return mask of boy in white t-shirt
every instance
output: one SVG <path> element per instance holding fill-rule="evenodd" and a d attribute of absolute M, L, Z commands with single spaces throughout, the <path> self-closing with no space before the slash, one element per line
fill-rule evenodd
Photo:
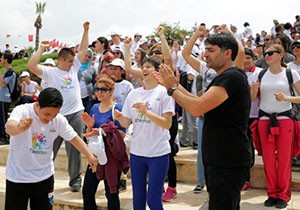
<path fill-rule="evenodd" d="M 59 113 L 61 107 L 63 103 L 63 99 L 61 94 L 56 88 L 46 88 L 39 95 L 37 102 L 18 106 L 14 108 L 5 126 L 7 132 L 10 136 L 10 147 L 6 171 L 6 188 L 5 209 L 9 210 L 20 209 L 27 209 L 29 199 L 31 210 L 52 209 L 53 205 L 54 172 L 53 153 L 53 143 L 57 136 L 60 136 L 71 143 L 74 147 L 87 156 L 88 163 L 95 173 L 98 161 L 90 151 L 84 142 L 69 124 L 67 120 L 63 115 Z"/>

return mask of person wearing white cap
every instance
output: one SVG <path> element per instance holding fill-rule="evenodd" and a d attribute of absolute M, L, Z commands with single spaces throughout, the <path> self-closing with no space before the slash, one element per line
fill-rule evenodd
<path fill-rule="evenodd" d="M 134 89 L 133 85 L 128 81 L 124 79 L 125 69 L 125 63 L 122 59 L 118 58 L 116 58 L 109 64 L 110 68 L 109 74 L 111 78 L 115 81 L 115 90 L 112 96 L 116 102 L 122 105 L 123 106 L 125 100 L 130 91 Z"/>
<path fill-rule="evenodd" d="M 121 43 L 120 34 L 120 33 L 113 31 L 110 33 L 112 43 L 113 43 L 111 47 L 112 48 L 119 47 L 124 53 L 124 45 L 122 41 Z"/>
<path fill-rule="evenodd" d="M 22 82 L 22 87 L 20 100 L 20 104 L 31 103 L 37 100 L 37 96 L 38 98 L 40 88 L 37 82 L 33 81 L 30 79 L 30 75 L 28 71 L 23 71 L 20 76 L 20 78 Z"/>
<path fill-rule="evenodd" d="M 44 61 L 43 65 L 48 66 L 55 67 L 56 66 L 55 62 L 52 58 L 48 58 Z"/>
<path fill-rule="evenodd" d="M 57 67 L 51 67 L 38 64 L 42 54 L 45 50 L 50 47 L 50 41 L 43 41 L 40 47 L 32 56 L 28 62 L 27 66 L 29 70 L 47 82 L 49 87 L 54 87 L 60 91 L 64 100 L 63 106 L 61 108 L 60 113 L 65 116 L 75 131 L 81 136 L 84 128 L 80 116 L 84 109 L 81 99 L 80 91 L 80 87 L 78 79 L 78 75 L 79 69 L 88 49 L 89 37 L 88 33 L 89 29 L 89 22 L 85 22 L 83 25 L 83 34 L 79 50 L 77 55 L 69 48 L 65 48 L 61 49 L 58 55 L 58 60 Z M 69 142 L 65 142 L 68 158 L 69 185 L 72 192 L 78 192 L 81 187 L 81 157 L 79 151 L 73 146 Z M 60 136 L 55 141 L 53 149 L 53 157 L 55 158 L 63 140 Z"/>
<path fill-rule="evenodd" d="M 131 52 L 134 52 L 137 47 L 138 47 L 138 43 L 139 41 L 142 37 L 143 36 L 139 33 L 135 33 L 134 36 L 133 41 L 131 47 Z"/>

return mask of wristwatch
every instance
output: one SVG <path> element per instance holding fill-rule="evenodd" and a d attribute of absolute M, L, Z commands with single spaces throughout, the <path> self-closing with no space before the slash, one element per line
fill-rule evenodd
<path fill-rule="evenodd" d="M 170 96 L 172 96 L 173 92 L 179 88 L 175 86 L 176 87 L 172 87 L 168 89 L 167 90 L 167 94 Z"/>

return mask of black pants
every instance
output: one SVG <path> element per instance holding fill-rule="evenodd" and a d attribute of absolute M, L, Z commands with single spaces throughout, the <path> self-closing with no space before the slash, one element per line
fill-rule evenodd
<path fill-rule="evenodd" d="M 98 209 L 96 204 L 95 195 L 100 181 L 97 178 L 96 173 L 92 173 L 92 171 L 88 166 L 85 174 L 83 188 L 82 192 L 83 196 L 83 200 L 84 210 L 96 210 Z M 119 189 L 119 184 L 117 186 L 117 192 L 115 193 L 110 193 L 109 187 L 107 182 L 108 181 L 104 180 L 105 190 L 105 195 L 107 199 L 107 209 L 110 210 L 120 210 Z M 120 180 L 121 172 L 118 172 L 118 180 Z"/>
<path fill-rule="evenodd" d="M 209 194 L 209 210 L 240 210 L 240 198 L 241 200 L 240 192 L 245 182 L 250 166 L 239 167 L 235 168 L 224 168 L 212 165 L 205 164 L 204 167 L 207 190 Z"/>
<path fill-rule="evenodd" d="M 30 210 L 52 210 L 53 204 L 53 194 L 54 182 L 54 178 L 52 175 L 51 177 L 43 181 L 35 183 L 16 183 L 6 180 L 6 189 L 5 206 L 5 210 L 27 210 L 28 202 L 30 199 Z"/>
<path fill-rule="evenodd" d="M 3 139 L 8 139 L 8 136 L 5 131 L 5 125 L 7 121 L 8 117 L 8 112 L 10 104 L 11 103 L 4 102 L 0 102 L 0 138 Z"/>
<path fill-rule="evenodd" d="M 177 117 L 175 114 L 172 119 L 172 124 L 170 130 L 169 128 L 170 137 L 169 144 L 170 142 L 171 151 L 169 160 L 168 179 L 168 186 L 171 187 L 176 188 L 177 176 L 177 172 L 176 163 L 174 158 L 176 154 L 178 151 L 178 147 L 175 142 L 176 137 L 178 130 L 178 124 Z"/>

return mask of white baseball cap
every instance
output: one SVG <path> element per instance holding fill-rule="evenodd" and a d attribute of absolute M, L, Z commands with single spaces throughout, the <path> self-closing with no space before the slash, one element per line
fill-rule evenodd
<path fill-rule="evenodd" d="M 30 77 L 30 75 L 28 71 L 23 71 L 20 76 L 21 77 L 26 77 L 26 76 Z"/>
<path fill-rule="evenodd" d="M 117 66 L 123 68 L 121 69 L 125 69 L 125 63 L 122 59 L 118 58 L 113 59 L 115 60 L 111 60 L 113 61 L 108 65 L 113 66 Z"/>
<path fill-rule="evenodd" d="M 47 58 L 44 62 L 43 64 L 45 65 L 49 64 L 48 65 L 56 66 L 55 61 L 51 58 Z"/>

